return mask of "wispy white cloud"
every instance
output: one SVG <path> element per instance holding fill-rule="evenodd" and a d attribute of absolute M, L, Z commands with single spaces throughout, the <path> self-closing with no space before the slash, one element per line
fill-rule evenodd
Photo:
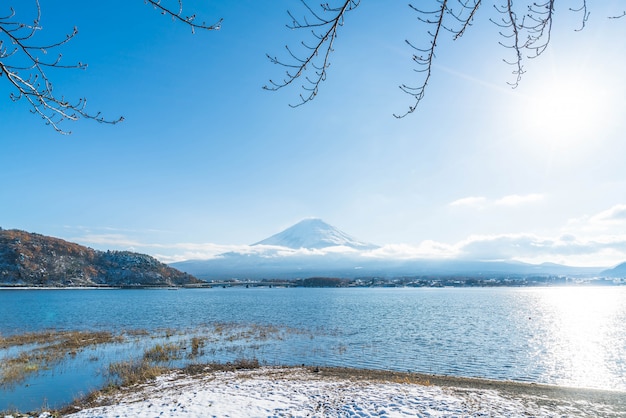
<path fill-rule="evenodd" d="M 591 217 L 590 222 L 597 224 L 609 224 L 613 225 L 618 224 L 626 224 L 626 204 L 618 204 L 609 209 L 601 212 Z"/>
<path fill-rule="evenodd" d="M 139 229 L 123 228 L 107 226 L 95 226 L 73 225 L 63 225 L 63 228 L 70 230 L 75 230 L 84 233 L 88 234 L 95 233 L 94 231 L 106 231 L 106 233 L 111 233 L 115 232 L 120 233 L 167 233 L 173 232 L 167 230 L 150 228 L 144 229 Z"/>
<path fill-rule="evenodd" d="M 136 247 L 135 251 L 145 252 L 151 254 L 162 262 L 169 263 L 188 260 L 204 260 L 219 257 L 223 254 L 231 252 L 236 252 L 244 254 L 248 253 L 249 245 L 228 245 L 209 243 L 177 243 L 175 244 L 146 244 Z"/>
<path fill-rule="evenodd" d="M 520 195 L 514 194 L 505 196 L 494 201 L 494 205 L 515 206 L 535 202 L 542 200 L 545 197 L 541 194 L 533 193 L 534 194 Z"/>
<path fill-rule="evenodd" d="M 510 207 L 522 205 L 540 201 L 544 198 L 544 194 L 534 193 L 524 195 L 514 194 L 492 199 L 482 196 L 471 196 L 455 200 L 448 205 L 452 207 L 466 207 L 478 209 L 483 209 L 496 206 L 508 206 Z"/>
<path fill-rule="evenodd" d="M 87 234 L 82 236 L 71 239 L 82 244 L 94 245 L 101 246 L 101 245 L 119 247 L 134 247 L 142 245 L 138 241 L 130 238 L 125 235 L 121 234 Z"/>
<path fill-rule="evenodd" d="M 464 198 L 458 199 L 450 203 L 449 202 L 449 206 L 456 207 L 464 207 L 481 208 L 486 206 L 489 200 L 485 197 L 479 196 L 470 196 Z"/>
<path fill-rule="evenodd" d="M 583 240 L 570 235 L 559 237 L 545 237 L 529 234 L 502 234 L 496 235 L 472 236 L 458 244 L 461 253 L 464 258 L 491 259 L 521 259 L 558 256 L 568 257 L 583 254 L 596 253 L 607 248 L 616 248 L 626 253 L 626 236 L 617 239 L 613 237 L 600 237 L 595 240 Z"/>
<path fill-rule="evenodd" d="M 468 258 L 479 257 L 492 257 L 530 262 L 554 262 L 564 264 L 583 266 L 610 266 L 626 260 L 626 235 L 616 236 L 597 236 L 593 239 L 577 238 L 571 235 L 566 235 L 558 237 L 543 237 L 531 235 L 499 235 L 501 236 L 481 237 L 467 242 L 462 247 Z"/>
<path fill-rule="evenodd" d="M 449 244 L 433 241 L 425 241 L 416 246 L 406 245 L 387 245 L 378 249 L 363 254 L 364 256 L 395 259 L 450 259 L 520 261 L 532 263 L 551 262 L 576 266 L 610 266 L 626 261 L 626 234 L 619 236 L 599 236 L 594 239 L 581 239 L 571 235 L 551 237 L 528 234 L 496 234 L 492 235 L 475 235 L 453 244 Z"/>
<path fill-rule="evenodd" d="M 626 204 L 617 204 L 610 208 L 590 216 L 589 215 L 571 219 L 567 223 L 563 230 L 569 233 L 590 235 L 599 234 L 613 234 L 626 233 Z"/>
<path fill-rule="evenodd" d="M 371 253 L 372 256 L 396 258 L 449 258 L 475 260 L 513 260 L 534 263 L 551 262 L 576 266 L 611 266 L 626 261 L 626 204 L 619 204 L 596 214 L 570 221 L 561 233 L 546 235 L 520 233 L 472 235 L 460 241 L 450 244 L 432 241 L 424 241 L 416 246 L 386 246 Z M 544 197 L 539 194 L 531 194 L 523 196 L 512 195 L 488 202 L 492 204 L 517 205 L 539 201 Z M 462 199 L 458 205 L 471 204 L 488 201 L 473 196 L 466 201 Z"/>
<path fill-rule="evenodd" d="M 399 244 L 391 244 L 383 246 L 379 248 L 362 253 L 363 256 L 368 257 L 385 259 L 385 258 L 402 260 L 411 259 L 440 259 L 453 258 L 458 256 L 458 251 L 454 245 L 438 242 L 430 240 L 426 240 L 417 245 Z"/>
<path fill-rule="evenodd" d="M 233 251 L 245 253 L 246 251 L 250 251 L 248 245 L 229 245 L 209 243 L 174 243 L 168 244 L 156 243 L 147 243 L 134 239 L 122 234 L 89 234 L 73 238 L 72 240 L 83 245 L 119 250 L 125 250 L 141 252 L 152 254 L 157 258 L 165 262 L 172 262 L 193 259 L 206 259 L 213 258 L 221 254 Z"/>

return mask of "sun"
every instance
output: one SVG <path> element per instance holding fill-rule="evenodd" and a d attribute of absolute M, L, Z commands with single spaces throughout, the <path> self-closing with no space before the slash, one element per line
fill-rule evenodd
<path fill-rule="evenodd" d="M 612 123 L 615 111 L 611 93 L 598 74 L 575 72 L 564 74 L 538 77 L 526 86 L 519 86 L 522 91 L 518 114 L 526 140 L 543 150 L 549 151 L 570 152 L 576 149 L 583 149 L 596 143 L 606 134 L 608 128 Z"/>

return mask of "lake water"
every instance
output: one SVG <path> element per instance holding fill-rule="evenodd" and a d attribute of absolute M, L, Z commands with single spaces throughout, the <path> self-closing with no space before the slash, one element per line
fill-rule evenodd
<path fill-rule="evenodd" d="M 327 289 L 290 288 L 230 288 L 163 290 L 0 290 L 0 333 L 4 336 L 47 329 L 68 330 L 108 330 L 117 332 L 130 329 L 143 329 L 155 332 L 166 329 L 181 330 L 192 334 L 199 328 L 211 333 L 215 324 L 229 324 L 234 331 L 254 325 L 257 330 L 272 329 L 272 336 L 260 338 L 239 331 L 238 338 L 215 339 L 205 347 L 203 361 L 230 361 L 237 358 L 257 358 L 261 363 L 294 365 L 300 364 L 382 369 L 619 390 L 626 391 L 626 287 L 561 287 L 557 288 L 373 288 Z M 76 396 L 101 385 L 104 380 L 102 370 L 106 361 L 137 356 L 153 340 L 85 350 L 49 370 L 43 370 L 16 387 L 0 388 L 0 411 L 14 406 L 20 409 L 39 408 L 46 402 L 52 406 L 70 401 Z M 16 353 L 0 350 L 0 361 Z"/>

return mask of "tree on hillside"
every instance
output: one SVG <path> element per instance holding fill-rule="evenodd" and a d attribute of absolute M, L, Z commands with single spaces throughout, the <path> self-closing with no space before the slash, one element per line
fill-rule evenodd
<path fill-rule="evenodd" d="M 491 21 L 500 28 L 501 44 L 508 51 L 504 61 L 512 66 L 513 79 L 509 83 L 514 89 L 523 77 L 525 60 L 539 57 L 549 45 L 553 21 L 556 11 L 555 0 L 526 0 L 515 5 L 512 0 L 500 0 L 485 6 L 482 0 L 421 0 L 418 6 L 408 4 L 418 23 L 423 26 L 422 39 L 405 41 L 413 52 L 412 58 L 417 76 L 413 84 L 401 84 L 400 89 L 412 98 L 412 104 L 405 111 L 395 115 L 400 118 L 414 112 L 423 98 L 432 73 L 432 68 L 439 42 L 447 35 L 457 40 L 469 29 L 481 7 L 493 7 L 498 17 Z M 65 63 L 56 51 L 77 36 L 76 28 L 57 42 L 41 45 L 37 43 L 41 10 L 38 0 L 32 0 L 35 4 L 35 18 L 28 24 L 11 7 L 5 15 L 0 14 L 0 76 L 11 89 L 10 97 L 14 101 L 27 101 L 32 111 L 60 133 L 67 133 L 59 125 L 63 120 L 92 119 L 98 122 L 116 124 L 124 118 L 108 119 L 98 113 L 88 113 L 85 99 L 70 101 L 55 93 L 47 71 L 57 69 L 85 69 L 86 63 Z M 299 101 L 291 106 L 296 107 L 315 99 L 322 82 L 327 78 L 331 55 L 339 29 L 344 26 L 347 15 L 359 7 L 361 0 L 337 0 L 313 7 L 308 0 L 300 0 L 304 11 L 301 17 L 288 10 L 290 21 L 287 27 L 305 33 L 298 47 L 286 46 L 286 58 L 267 55 L 270 61 L 285 68 L 287 72 L 280 81 L 271 81 L 263 88 L 274 91 L 290 86 L 301 80 Z M 222 19 L 213 24 L 197 23 L 195 14 L 183 14 L 183 0 L 143 0 L 147 4 L 173 20 L 196 30 L 219 30 Z M 578 0 L 577 4 L 567 10 L 580 15 L 580 31 L 584 28 L 590 14 L 586 0 Z M 617 19 L 626 16 L 626 10 L 608 18 Z"/>

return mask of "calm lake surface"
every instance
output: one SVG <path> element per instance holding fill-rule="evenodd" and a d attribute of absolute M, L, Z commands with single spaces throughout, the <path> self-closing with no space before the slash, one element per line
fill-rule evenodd
<path fill-rule="evenodd" d="M 313 289 L 299 288 L 231 288 L 158 290 L 0 290 L 0 333 L 4 336 L 49 329 L 64 330 L 105 330 L 117 332 L 140 329 L 155 331 L 173 329 L 193 334 L 195 329 L 208 329 L 217 323 L 239 326 L 278 327 L 273 337 L 217 340 L 207 344 L 202 361 L 231 361 L 237 358 L 257 358 L 261 363 L 294 365 L 300 364 L 382 369 L 619 390 L 626 391 L 626 287 L 562 287 L 558 288 L 455 288 L 433 289 L 397 288 Z M 101 385 L 106 362 L 140 356 L 144 348 L 153 343 L 145 341 L 84 351 L 50 370 L 43 370 L 16 387 L 0 388 L 0 411 L 12 407 L 24 409 L 58 405 Z M 0 362 L 16 352 L 0 349 Z"/>

